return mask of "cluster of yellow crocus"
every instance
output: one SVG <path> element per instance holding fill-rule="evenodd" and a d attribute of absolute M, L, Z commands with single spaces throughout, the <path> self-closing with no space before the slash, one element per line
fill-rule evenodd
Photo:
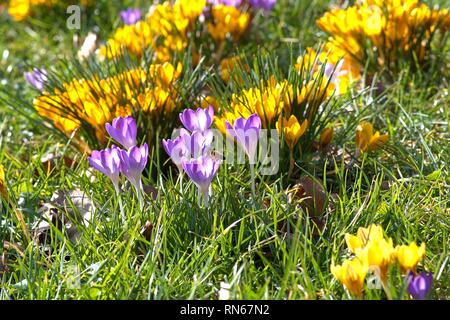
<path fill-rule="evenodd" d="M 145 48 L 151 47 L 155 51 L 157 61 L 161 62 L 170 61 L 175 54 L 182 52 L 188 47 L 189 37 L 194 35 L 194 25 L 198 20 L 206 6 L 206 0 L 177 0 L 172 5 L 169 1 L 151 6 L 146 18 L 133 25 L 127 25 L 117 29 L 108 43 L 100 48 L 100 53 L 103 57 L 112 58 L 120 57 L 125 47 L 133 56 L 141 57 Z M 251 15 L 232 6 L 227 6 L 222 4 L 212 5 L 208 19 L 212 22 L 207 22 L 207 29 L 212 38 L 220 45 L 228 36 L 234 41 L 238 41 L 246 32 L 251 21 Z M 192 54 L 194 62 L 199 60 L 198 52 L 194 50 Z"/>
<path fill-rule="evenodd" d="M 373 151 L 383 146 L 387 142 L 389 138 L 389 134 L 385 134 L 381 135 L 378 130 L 373 134 L 373 125 L 367 122 L 363 122 L 357 126 L 356 131 L 356 144 L 360 151 L 365 152 Z"/>
<path fill-rule="evenodd" d="M 297 71 L 303 73 L 312 71 L 317 78 L 319 71 L 320 73 L 324 67 L 324 75 L 330 83 L 328 89 L 330 91 L 334 91 L 335 95 L 345 94 L 348 90 L 349 86 L 357 81 L 361 79 L 361 65 L 354 59 L 343 51 L 336 47 L 331 42 L 327 42 L 322 47 L 320 52 L 318 52 L 312 48 L 308 47 L 304 56 L 298 56 L 295 67 Z"/>
<path fill-rule="evenodd" d="M 244 117 L 246 118 L 255 113 L 261 118 L 263 128 L 267 129 L 276 128 L 283 136 L 291 152 L 298 143 L 300 138 L 305 132 L 320 104 L 331 96 L 334 92 L 327 89 L 327 80 L 315 72 L 314 75 L 300 84 L 300 87 L 290 83 L 287 80 L 277 81 L 272 77 L 267 81 L 261 81 L 260 87 L 253 87 L 232 95 L 230 103 L 230 109 L 224 112 L 222 116 L 216 117 L 215 123 L 218 129 L 225 133 L 225 121 L 227 120 L 232 124 L 238 117 Z M 308 111 L 305 119 L 299 119 L 297 114 L 304 112 L 298 112 L 301 105 L 308 105 Z"/>
<path fill-rule="evenodd" d="M 382 226 L 373 224 L 366 228 L 359 228 L 356 235 L 348 234 L 345 235 L 345 240 L 348 247 L 354 256 L 350 259 L 345 260 L 341 265 L 336 266 L 332 263 L 331 268 L 332 274 L 354 295 L 361 297 L 363 292 L 365 278 L 369 270 L 375 273 L 380 279 L 383 285 L 387 285 L 388 272 L 391 265 L 398 262 L 402 270 L 406 273 L 410 271 L 415 271 L 417 265 L 423 258 L 425 254 L 425 245 L 423 242 L 419 248 L 414 241 L 409 245 L 402 245 L 394 247 L 392 239 L 384 237 Z"/>
<path fill-rule="evenodd" d="M 101 142 L 105 142 L 104 124 L 116 117 L 130 115 L 135 108 L 150 113 L 171 112 L 175 107 L 174 98 L 176 94 L 173 84 L 179 76 L 181 71 L 181 64 L 176 69 L 172 64 L 167 63 L 152 65 L 146 72 L 141 68 L 130 70 L 105 79 L 84 79 L 74 80 L 63 85 L 63 90 L 55 89 L 53 93 L 44 92 L 41 96 L 35 99 L 34 106 L 38 114 L 53 121 L 55 127 L 66 134 L 70 134 L 85 122 L 95 129 L 96 138 Z"/>
<path fill-rule="evenodd" d="M 274 78 L 264 83 L 262 83 L 260 88 L 256 87 L 248 89 L 245 89 L 240 93 L 233 94 L 230 102 L 231 110 L 226 112 L 222 118 L 216 118 L 216 125 L 221 131 L 225 132 L 225 119 L 232 123 L 239 117 L 248 117 L 252 114 L 257 113 L 260 117 L 264 128 L 271 128 L 282 112 L 284 110 L 289 110 L 290 98 L 287 91 L 292 90 L 292 85 L 289 85 L 286 80 L 281 82 L 276 82 Z"/>
<path fill-rule="evenodd" d="M 325 13 L 317 22 L 320 28 L 330 34 L 332 43 L 358 61 L 362 62 L 375 51 L 378 56 L 376 63 L 383 66 L 402 58 L 402 54 L 415 52 L 420 62 L 424 59 L 425 52 L 434 33 L 438 29 L 444 31 L 448 30 L 450 23 L 450 17 L 447 9 L 439 10 L 431 9 L 417 0 L 363 0 L 345 9 L 337 8 Z"/>
<path fill-rule="evenodd" d="M 203 9 L 206 4 L 206 0 L 177 0 L 173 5 L 167 1 L 161 4 L 157 4 L 152 6 L 146 18 L 133 25 L 127 25 L 117 29 L 108 43 L 100 48 L 100 54 L 105 57 L 110 58 L 116 58 L 122 54 L 122 49 L 126 48 L 128 52 L 140 58 L 143 53 L 143 49 L 150 47 L 155 51 L 157 61 L 164 62 L 170 60 L 174 53 L 183 51 L 188 46 L 188 32 L 193 24 L 201 14 Z"/>
<path fill-rule="evenodd" d="M 16 21 L 21 21 L 28 17 L 32 12 L 33 7 L 40 6 L 44 6 L 51 7 L 60 1 L 56 0 L 10 0 L 8 7 L 8 12 L 11 17 Z M 82 5 L 87 5 L 91 4 L 94 0 L 81 0 L 80 3 Z"/>
<path fill-rule="evenodd" d="M 211 12 L 213 22 L 208 23 L 208 32 L 217 43 L 222 43 L 229 35 L 236 42 L 244 35 L 250 25 L 251 17 L 249 13 L 242 12 L 238 9 L 233 6 L 228 6 L 221 4 L 219 4 L 212 7 Z"/>

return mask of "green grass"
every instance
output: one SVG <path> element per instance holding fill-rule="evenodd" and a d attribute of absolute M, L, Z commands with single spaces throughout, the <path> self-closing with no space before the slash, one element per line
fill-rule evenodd
<path fill-rule="evenodd" d="M 19 115 L 5 104 L 0 104 L 0 161 L 5 167 L 9 197 L 23 215 L 30 231 L 43 221 L 42 208 L 46 205 L 56 206 L 59 217 L 77 229 L 78 239 L 72 241 L 68 230 L 54 220 L 44 234 L 30 232 L 32 238 L 40 237 L 45 243 L 27 240 L 14 211 L 4 200 L 0 212 L 0 255 L 3 251 L 8 270 L 0 275 L 0 299 L 217 299 L 221 282 L 229 283 L 231 299 L 346 299 L 350 297 L 329 271 L 331 262 L 339 263 L 348 255 L 343 235 L 373 223 L 381 224 L 395 244 L 426 243 L 426 255 L 422 268 L 433 272 L 434 282 L 430 299 L 450 299 L 450 196 L 449 160 L 450 150 L 448 96 L 448 84 L 445 80 L 431 84 L 424 78 L 396 82 L 372 103 L 367 103 L 370 93 L 357 97 L 346 112 L 336 118 L 337 134 L 333 144 L 355 150 L 354 131 L 356 120 L 362 118 L 374 123 L 376 128 L 391 135 L 387 149 L 362 158 L 349 168 L 341 157 L 327 156 L 316 162 L 308 172 L 324 184 L 329 202 L 326 210 L 325 227 L 320 233 L 298 205 L 287 200 L 286 176 L 258 177 L 256 198 L 252 199 L 247 166 L 223 163 L 213 184 L 214 195 L 208 208 L 198 207 L 196 188 L 185 175 L 181 186 L 176 170 L 160 163 L 159 157 L 151 156 L 143 184 L 155 187 L 155 195 L 146 195 L 144 211 L 140 211 L 132 189 L 124 186 L 121 196 L 127 223 L 123 223 L 114 189 L 107 178 L 89 168 L 86 157 L 74 151 L 67 141 L 51 134 L 38 123 Z M 0 32 L 9 36 L 0 39 L 0 58 L 5 49 L 9 51 L 9 57 L 0 61 L 0 80 L 14 84 L 17 94 L 30 101 L 34 95 L 25 84 L 22 75 L 26 64 L 52 64 L 71 52 L 72 35 L 51 29 L 62 38 L 56 43 L 47 36 L 44 28 L 16 25 L 10 30 L 3 15 L 0 19 Z M 284 42 L 301 42 L 303 46 L 314 45 L 318 31 L 313 21 L 328 7 L 328 1 L 313 1 L 317 5 L 304 8 L 299 5 L 288 11 L 287 2 L 271 15 L 280 17 L 269 21 L 268 47 L 285 49 Z M 75 197 L 68 195 L 75 190 L 84 194 L 90 207 L 88 221 L 81 220 L 83 211 Z M 386 299 L 382 290 L 365 290 L 366 299 Z M 396 290 L 393 298 L 399 298 L 402 278 L 397 274 L 392 280 Z M 64 201 L 55 201 L 51 196 L 62 191 Z M 142 232 L 148 220 L 152 229 L 146 235 Z M 51 168 L 42 160 L 54 155 Z M 69 167 L 64 160 L 64 156 L 73 160 Z"/>

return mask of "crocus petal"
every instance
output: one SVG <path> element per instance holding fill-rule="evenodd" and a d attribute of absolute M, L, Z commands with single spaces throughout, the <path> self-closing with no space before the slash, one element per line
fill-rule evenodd
<path fill-rule="evenodd" d="M 196 114 L 193 110 L 189 109 L 187 109 L 180 113 L 180 119 L 184 127 L 191 132 L 195 130 L 198 122 Z"/>
<path fill-rule="evenodd" d="M 131 147 L 129 151 L 121 150 L 120 153 L 120 157 L 122 161 L 122 172 L 132 184 L 136 186 L 139 182 L 141 178 L 142 172 L 144 170 L 148 160 L 148 146 L 149 145 L 145 144 L 141 147 L 135 146 Z"/>

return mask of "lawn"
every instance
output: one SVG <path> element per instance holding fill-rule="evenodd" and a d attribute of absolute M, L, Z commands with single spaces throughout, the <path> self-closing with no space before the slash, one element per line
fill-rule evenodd
<path fill-rule="evenodd" d="M 351 34 L 318 19 L 339 6 L 343 12 L 357 1 L 279 0 L 267 11 L 256 4 L 270 1 L 245 1 L 239 6 L 207 5 L 199 0 L 177 7 L 168 3 L 149 11 L 151 1 L 91 0 L 80 6 L 80 28 L 67 29 L 69 1 L 57 1 L 53 7 L 35 5 L 23 20 L 16 22 L 8 13 L 8 0 L 0 5 L 0 300 L 57 299 L 376 299 L 420 299 L 450 299 L 450 165 L 449 104 L 450 54 L 448 1 L 417 1 L 399 18 L 385 17 L 393 1 L 358 1 L 376 4 L 387 11 L 367 7 L 359 16 L 348 17 L 342 29 L 355 28 Z M 173 129 L 186 127 L 180 136 L 201 147 L 179 163 L 166 152 L 161 140 L 174 138 Z M 120 179 L 117 185 L 92 164 L 96 149 L 118 152 Z M 125 130 L 107 131 L 104 126 L 118 117 L 132 116 L 137 134 L 129 147 L 119 137 Z M 129 7 L 141 8 L 141 21 L 124 26 L 119 12 Z M 261 136 L 239 140 L 238 125 L 249 118 Z M 43 89 L 26 80 L 23 74 L 35 68 L 47 70 Z M 80 47 L 91 32 L 96 34 L 95 50 L 89 50 L 89 57 L 80 58 Z M 234 139 L 243 161 L 220 156 Z M 271 175 L 263 170 L 265 152 L 278 168 Z M 136 153 L 143 167 L 136 173 L 126 158 Z M 414 292 L 415 281 L 427 281 L 426 292 Z M 237 138 L 225 130 L 225 120 L 235 129 Z M 210 183 L 200 176 L 212 168 Z M 214 129 L 214 143 L 208 142 L 210 130 L 205 125 Z M 260 146 L 252 164 L 252 147 Z M 428 284 L 425 273 L 432 273 L 432 283 Z"/>

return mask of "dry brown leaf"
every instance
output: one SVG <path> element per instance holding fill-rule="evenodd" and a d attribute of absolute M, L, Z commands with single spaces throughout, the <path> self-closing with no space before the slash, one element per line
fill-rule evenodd
<path fill-rule="evenodd" d="M 324 213 L 324 210 L 328 202 L 327 195 L 324 188 L 321 183 L 314 179 L 308 176 L 300 178 L 299 182 L 292 188 L 288 192 L 288 198 L 289 202 L 299 206 L 306 213 L 311 216 L 322 217 Z"/>
<path fill-rule="evenodd" d="M 39 212 L 41 214 L 41 218 L 33 229 L 33 240 L 37 243 L 44 246 L 51 243 L 50 234 L 50 230 L 52 225 L 62 232 L 66 234 L 70 241 L 74 243 L 80 238 L 80 235 L 76 225 L 80 223 L 87 225 L 90 220 L 92 212 L 92 202 L 83 191 L 77 190 L 67 191 L 59 190 L 53 194 L 50 203 L 44 203 Z"/>

